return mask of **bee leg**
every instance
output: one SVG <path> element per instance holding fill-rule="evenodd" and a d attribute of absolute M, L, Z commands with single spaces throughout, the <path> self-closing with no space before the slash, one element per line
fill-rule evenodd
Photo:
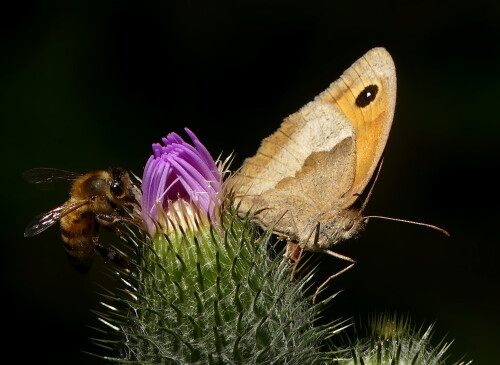
<path fill-rule="evenodd" d="M 129 260 L 122 254 L 115 250 L 105 247 L 99 243 L 94 239 L 94 244 L 97 251 L 104 259 L 106 261 L 110 261 L 121 268 L 127 271 L 131 271 L 131 266 Z"/>
<path fill-rule="evenodd" d="M 106 225 L 112 225 L 119 224 L 124 225 L 129 224 L 140 225 L 141 221 L 137 219 L 133 219 L 126 217 L 118 215 L 104 214 L 96 214 L 96 218 L 103 224 Z"/>

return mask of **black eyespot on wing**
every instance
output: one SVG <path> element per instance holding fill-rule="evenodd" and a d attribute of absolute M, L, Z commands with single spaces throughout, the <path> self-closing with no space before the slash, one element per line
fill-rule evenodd
<path fill-rule="evenodd" d="M 355 103 L 357 106 L 363 108 L 369 105 L 375 99 L 378 92 L 378 86 L 374 84 L 367 86 L 357 97 Z"/>

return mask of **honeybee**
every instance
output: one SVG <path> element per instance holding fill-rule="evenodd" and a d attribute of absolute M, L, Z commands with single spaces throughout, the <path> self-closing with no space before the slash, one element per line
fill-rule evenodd
<path fill-rule="evenodd" d="M 83 273 L 89 270 L 96 254 L 100 254 L 106 261 L 110 261 L 125 269 L 129 269 L 130 265 L 128 259 L 123 255 L 112 249 L 105 247 L 99 243 L 99 225 L 110 227 L 113 231 L 113 225 L 134 223 L 134 220 L 124 215 L 127 207 L 139 207 L 135 192 L 135 185 L 131 182 L 129 173 L 121 168 L 113 168 L 81 174 L 50 168 L 35 168 L 25 172 L 24 176 L 29 182 L 37 184 L 48 183 L 60 180 L 68 180 L 73 182 L 70 191 L 70 198 L 62 205 L 48 212 L 36 216 L 25 229 L 24 236 L 29 237 L 39 234 L 57 222 L 60 222 L 61 234 L 66 253 L 75 269 Z"/>

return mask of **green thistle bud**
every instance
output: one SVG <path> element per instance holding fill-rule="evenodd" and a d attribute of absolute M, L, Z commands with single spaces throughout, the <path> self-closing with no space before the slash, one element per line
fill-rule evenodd
<path fill-rule="evenodd" d="M 303 294 L 311 279 L 309 274 L 293 284 L 290 279 L 291 271 L 289 265 L 275 252 L 272 260 L 273 249 L 268 243 L 269 234 L 259 236 L 254 225 L 247 219 L 240 219 L 229 203 L 224 207 L 221 203 L 231 198 L 223 198 L 219 172 L 214 170 L 215 164 L 199 141 L 191 134 L 195 147 L 189 146 L 177 135 L 169 135 L 161 152 L 157 145 L 155 153 L 146 166 L 143 182 L 142 213 L 147 223 L 145 230 L 135 234 L 131 233 L 129 239 L 137 249 L 138 255 L 130 276 L 123 276 L 124 290 L 113 296 L 107 296 L 106 313 L 101 313 L 101 320 L 119 334 L 119 340 L 111 343 L 109 339 L 99 343 L 119 350 L 120 356 L 106 358 L 120 363 L 165 364 L 314 364 L 326 362 L 332 355 L 319 351 L 324 339 L 332 334 L 340 325 L 315 325 L 321 308 L 327 303 L 314 304 Z"/>
<path fill-rule="evenodd" d="M 368 328 L 359 328 L 356 332 L 356 341 L 351 341 L 351 345 L 343 349 L 333 346 L 340 354 L 333 364 L 341 365 L 404 365 L 408 364 L 415 365 L 445 365 L 451 343 L 442 340 L 435 346 L 431 345 L 433 326 L 416 328 L 412 326 L 408 318 L 394 314 L 383 313 L 370 319 Z M 456 362 L 452 365 L 463 365 L 470 364 L 470 362 Z"/>

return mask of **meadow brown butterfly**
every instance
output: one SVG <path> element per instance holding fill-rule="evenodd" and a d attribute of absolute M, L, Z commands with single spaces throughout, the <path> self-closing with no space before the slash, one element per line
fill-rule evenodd
<path fill-rule="evenodd" d="M 396 99 L 396 76 L 394 63 L 389 53 L 383 48 L 374 48 L 359 59 L 323 92 L 297 112 L 286 118 L 276 132 L 263 140 L 255 156 L 245 160 L 243 166 L 230 181 L 240 213 L 252 212 L 256 222 L 266 229 L 271 230 L 297 242 L 301 248 L 310 251 L 324 251 L 339 242 L 355 236 L 365 225 L 366 219 L 362 214 L 376 180 L 382 161 L 382 156 L 392 124 Z"/>
<path fill-rule="evenodd" d="M 365 226 L 368 218 L 381 218 L 420 225 L 435 229 L 449 236 L 448 232 L 437 226 L 408 220 L 376 216 L 363 216 L 363 211 L 370 196 L 382 164 L 382 156 L 392 124 L 396 99 L 396 76 L 394 63 L 389 53 L 383 48 L 373 48 L 360 58 L 324 91 L 298 111 L 286 118 L 276 132 L 263 140 L 255 156 L 245 160 L 243 166 L 229 181 L 240 214 L 248 214 L 265 229 L 279 234 L 288 240 L 286 256 L 295 260 L 297 250 L 324 252 L 350 262 L 349 266 L 329 277 L 315 292 L 313 302 L 321 289 L 333 278 L 355 265 L 353 259 L 328 249 L 334 245 L 357 235 Z"/>

